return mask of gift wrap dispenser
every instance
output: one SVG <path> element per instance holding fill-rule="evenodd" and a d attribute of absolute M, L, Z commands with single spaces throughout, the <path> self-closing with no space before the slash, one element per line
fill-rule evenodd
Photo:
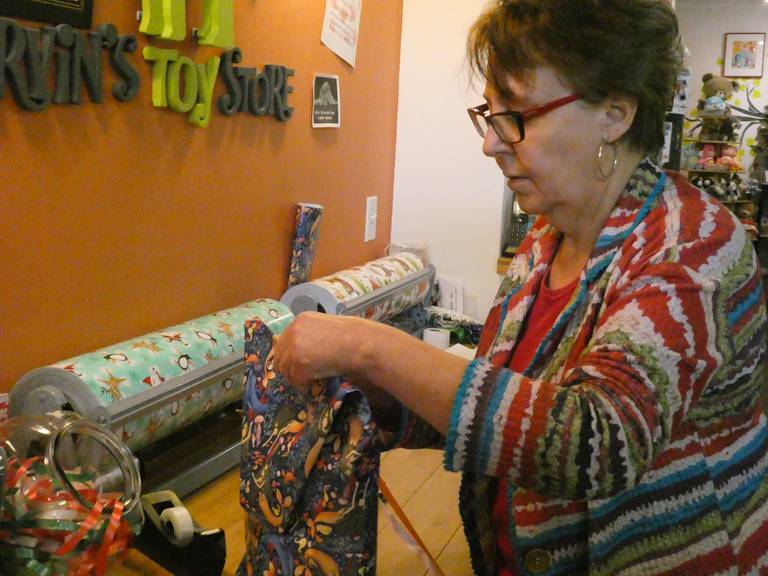
<path fill-rule="evenodd" d="M 243 326 L 246 320 L 256 317 L 266 323 L 274 333 L 281 333 L 293 317 L 288 307 L 278 301 L 263 299 L 250 302 L 31 371 L 18 380 L 10 395 L 10 415 L 37 414 L 66 409 L 110 429 L 125 442 L 141 463 L 144 486 L 153 489 L 169 489 L 182 497 L 239 463 L 240 408 L 243 390 Z"/>
<path fill-rule="evenodd" d="M 289 288 L 280 300 L 295 314 L 306 311 L 317 311 L 331 314 L 359 316 L 374 320 L 385 321 L 415 309 L 423 310 L 428 303 L 435 277 L 434 265 L 425 265 L 418 256 L 409 252 L 401 252 L 346 270 Z"/>

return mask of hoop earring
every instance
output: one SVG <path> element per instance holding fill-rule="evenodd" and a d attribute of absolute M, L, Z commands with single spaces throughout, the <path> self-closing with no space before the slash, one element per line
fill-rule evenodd
<path fill-rule="evenodd" d="M 610 142 L 602 142 L 599 147 L 597 157 L 597 166 L 599 175 L 602 180 L 608 180 L 615 170 L 618 163 L 618 155 L 616 145 Z M 608 154 L 605 151 L 605 147 L 610 147 L 612 158 L 610 167 L 607 171 L 604 167 L 605 158 Z"/>

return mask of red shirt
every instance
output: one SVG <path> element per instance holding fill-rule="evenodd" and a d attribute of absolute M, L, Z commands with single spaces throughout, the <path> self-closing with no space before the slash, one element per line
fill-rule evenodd
<path fill-rule="evenodd" d="M 529 366 L 539 345 L 553 326 L 560 314 L 564 309 L 578 283 L 578 278 L 563 287 L 554 290 L 547 287 L 548 275 L 540 289 L 529 312 L 523 332 L 508 367 L 515 372 L 522 372 Z M 500 555 L 498 565 L 498 576 L 514 576 L 515 556 L 509 538 L 508 528 L 509 522 L 507 510 L 508 505 L 507 498 L 508 481 L 499 480 L 498 492 L 492 508 L 492 522 Z"/>

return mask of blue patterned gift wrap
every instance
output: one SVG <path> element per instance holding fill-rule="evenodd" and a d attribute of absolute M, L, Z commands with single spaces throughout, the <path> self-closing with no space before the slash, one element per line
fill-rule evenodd
<path fill-rule="evenodd" d="M 288 283 L 288 287 L 305 282 L 309 279 L 312 264 L 315 252 L 323 206 L 318 204 L 300 203 L 297 209 L 295 223 L 295 229 Z"/>

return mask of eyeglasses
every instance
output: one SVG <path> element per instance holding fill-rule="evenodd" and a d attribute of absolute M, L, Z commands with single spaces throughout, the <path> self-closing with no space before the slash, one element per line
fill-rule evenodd
<path fill-rule="evenodd" d="M 489 125 L 493 128 L 498 137 L 503 141 L 510 144 L 519 143 L 525 139 L 524 121 L 539 116 L 582 98 L 576 94 L 572 94 L 565 97 L 548 102 L 538 107 L 523 111 L 505 111 L 491 114 L 488 103 L 467 110 L 473 124 L 482 138 L 486 137 Z"/>

